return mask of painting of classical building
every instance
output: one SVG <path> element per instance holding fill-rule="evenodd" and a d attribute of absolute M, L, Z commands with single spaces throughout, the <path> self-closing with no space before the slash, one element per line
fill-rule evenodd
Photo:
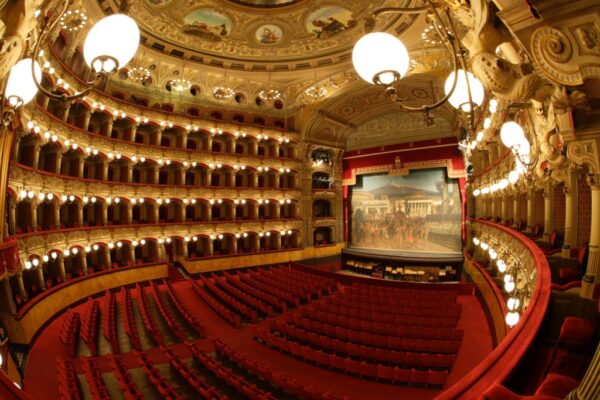
<path fill-rule="evenodd" d="M 354 247 L 396 251 L 451 253 L 461 251 L 461 238 L 462 210 L 457 179 L 447 179 L 445 169 L 412 170 L 408 176 L 393 176 L 381 174 L 359 176 L 350 196 L 351 230 L 350 246 Z"/>

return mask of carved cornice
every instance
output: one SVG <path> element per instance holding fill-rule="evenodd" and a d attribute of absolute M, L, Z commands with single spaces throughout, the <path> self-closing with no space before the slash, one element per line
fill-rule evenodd
<path fill-rule="evenodd" d="M 444 159 L 440 160 L 436 160 L 413 162 L 407 162 L 403 164 L 401 168 L 397 168 L 392 164 L 381 165 L 351 169 L 351 178 L 345 179 L 341 182 L 345 186 L 356 185 L 356 176 L 360 175 L 378 173 L 387 173 L 391 176 L 404 176 L 408 175 L 411 169 L 420 169 L 437 168 L 442 167 L 447 169 L 448 178 L 465 178 L 466 176 L 464 169 L 454 169 L 453 163 L 451 159 Z"/>

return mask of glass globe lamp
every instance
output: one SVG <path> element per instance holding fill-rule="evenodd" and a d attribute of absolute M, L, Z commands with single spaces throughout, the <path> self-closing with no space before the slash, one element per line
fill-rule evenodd
<path fill-rule="evenodd" d="M 521 126 L 515 122 L 511 121 L 504 123 L 501 128 L 500 135 L 502 143 L 508 148 L 512 148 L 522 143 L 523 139 L 525 139 L 523 130 Z"/>
<path fill-rule="evenodd" d="M 390 85 L 403 77 L 408 70 L 410 57 L 404 44 L 397 38 L 390 34 L 382 32 L 374 32 L 364 36 L 355 44 L 352 54 L 352 61 L 355 69 L 359 76 L 368 83 L 375 84 Z"/>
<path fill-rule="evenodd" d="M 451 95 L 448 100 L 453 107 L 464 112 L 471 112 L 471 103 L 469 100 L 469 88 L 470 90 L 472 103 L 479 107 L 483 103 L 484 97 L 484 89 L 481 83 L 472 73 L 459 69 L 457 71 L 450 74 L 446 80 L 444 85 L 446 96 L 452 91 L 452 88 L 456 78 L 456 85 Z"/>
<path fill-rule="evenodd" d="M 511 184 L 515 184 L 518 180 L 520 175 L 518 174 L 520 173 L 515 170 L 513 170 L 509 172 L 508 177 L 508 182 Z"/>
<path fill-rule="evenodd" d="M 520 317 L 519 313 L 515 312 L 510 312 L 506 314 L 505 320 L 506 324 L 510 327 L 511 327 L 515 326 L 518 322 L 520 318 Z"/>
<path fill-rule="evenodd" d="M 15 108 L 28 103 L 34 98 L 38 90 L 38 89 L 33 79 L 35 77 L 36 81 L 40 82 L 42 73 L 38 63 L 30 58 L 26 58 L 21 60 L 11 68 L 7 82 L 4 95 L 10 106 Z M 33 64 L 34 77 L 32 77 L 32 62 Z"/>
<path fill-rule="evenodd" d="M 84 58 L 87 64 L 97 73 L 109 74 L 126 65 L 133 57 L 138 47 L 140 39 L 140 34 L 138 26 L 133 19 L 123 14 L 115 14 L 104 18 L 94 25 L 89 32 L 84 43 Z"/>

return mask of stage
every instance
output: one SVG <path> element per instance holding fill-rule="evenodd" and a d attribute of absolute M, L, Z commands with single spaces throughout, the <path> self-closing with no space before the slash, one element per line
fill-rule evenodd
<path fill-rule="evenodd" d="M 375 261 L 400 263 L 402 264 L 421 265 L 432 266 L 430 265 L 440 266 L 463 264 L 464 257 L 461 252 L 449 252 L 443 253 L 433 252 L 429 253 L 420 251 L 416 252 L 409 251 L 387 250 L 364 248 L 354 247 L 350 247 L 342 251 L 342 259 L 344 262 L 344 257 L 361 258 Z"/>

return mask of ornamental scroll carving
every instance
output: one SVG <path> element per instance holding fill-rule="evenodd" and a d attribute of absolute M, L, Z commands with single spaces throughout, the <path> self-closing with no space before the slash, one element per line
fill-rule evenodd
<path fill-rule="evenodd" d="M 600 46 L 599 42 L 600 34 L 598 17 L 591 13 L 575 18 L 569 18 L 562 21 L 556 21 L 554 26 L 545 25 L 535 30 L 531 37 L 531 54 L 541 73 L 552 81 L 568 86 L 574 86 L 581 85 L 587 79 L 600 77 Z"/>

